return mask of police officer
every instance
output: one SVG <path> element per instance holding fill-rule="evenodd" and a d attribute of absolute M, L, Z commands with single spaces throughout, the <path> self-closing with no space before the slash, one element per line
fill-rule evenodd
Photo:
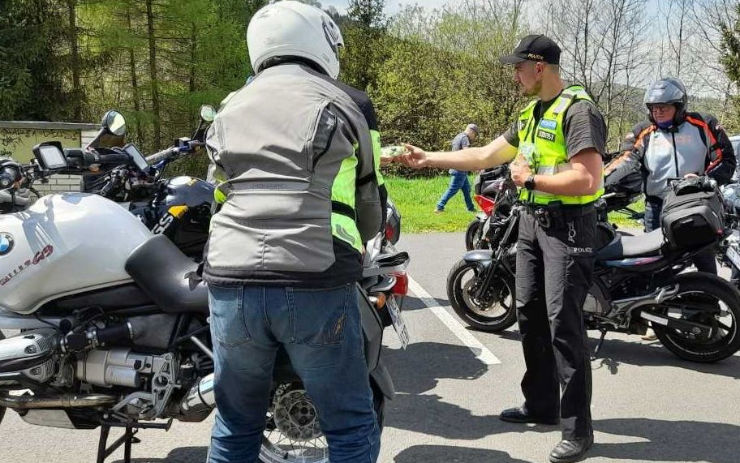
<path fill-rule="evenodd" d="M 433 167 L 472 170 L 485 168 L 514 160 L 510 167 L 512 179 L 520 188 L 520 198 L 525 206 L 520 222 L 516 270 L 516 293 L 518 317 L 526 366 L 526 372 L 521 384 L 525 399 L 523 406 L 502 411 L 500 418 L 508 422 L 550 424 L 563 423 L 562 439 L 551 452 L 550 461 L 556 463 L 577 461 L 594 443 L 590 411 L 591 391 L 591 372 L 581 308 L 592 279 L 594 242 L 596 230 L 596 212 L 593 204 L 603 192 L 602 159 L 605 147 L 606 131 L 602 116 L 585 90 L 578 85 L 565 88 L 559 74 L 560 47 L 544 35 L 531 35 L 522 39 L 512 54 L 501 58 L 502 63 L 514 65 L 514 77 L 524 96 L 538 97 L 525 107 L 509 130 L 486 146 L 453 153 L 428 153 L 409 144 L 401 161 L 412 167 Z"/>
<path fill-rule="evenodd" d="M 382 212 L 377 169 L 380 147 L 373 108 L 366 94 L 336 81 L 339 71 L 338 48 L 343 45 L 342 35 L 333 20 L 319 8 L 288 0 L 266 5 L 253 16 L 247 30 L 248 51 L 256 77 L 237 92 L 222 106 L 209 131 L 207 144 L 214 166 L 214 177 L 224 182 L 218 188 L 224 205 L 212 219 L 203 275 L 209 287 L 211 331 L 214 342 L 215 398 L 218 407 L 208 459 L 209 463 L 256 462 L 259 456 L 273 376 L 273 367 L 278 349 L 282 347 L 316 407 L 321 429 L 326 436 L 332 463 L 375 462 L 379 452 L 379 430 L 363 347 L 363 339 L 356 284 L 362 273 L 361 256 L 364 242 L 381 230 Z"/>

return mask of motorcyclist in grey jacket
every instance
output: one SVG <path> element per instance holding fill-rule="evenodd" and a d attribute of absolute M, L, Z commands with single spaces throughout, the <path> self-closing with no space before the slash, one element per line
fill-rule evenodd
<path fill-rule="evenodd" d="M 307 57 L 278 55 L 266 57 L 257 63 L 258 73 L 254 79 L 231 97 L 215 118 L 207 142 L 214 163 L 228 181 L 219 188 L 229 197 L 213 219 L 204 272 L 205 281 L 216 283 L 243 282 L 331 287 L 359 279 L 362 244 L 380 230 L 383 211 L 379 186 L 380 175 L 377 168 L 380 142 L 371 130 L 377 131 L 373 106 L 366 94 L 341 83 Z"/>
<path fill-rule="evenodd" d="M 379 170 L 380 144 L 372 105 L 366 94 L 338 82 L 339 66 L 338 49 L 343 43 L 339 28 L 327 14 L 315 7 L 287 0 L 265 6 L 251 18 L 246 37 L 255 77 L 226 101 L 210 128 L 206 143 L 218 177 L 224 182 L 217 189 L 224 204 L 212 220 L 203 275 L 208 284 L 212 335 L 214 342 L 215 395 L 218 411 L 212 435 L 209 463 L 255 462 L 260 452 L 274 364 L 278 349 L 282 346 L 316 406 L 322 431 L 326 435 L 331 463 L 375 462 L 379 451 L 379 431 L 365 358 L 356 282 L 361 278 L 363 243 L 381 230 L 382 212 Z"/>
<path fill-rule="evenodd" d="M 650 124 L 646 125 L 637 136 L 632 150 L 625 153 L 611 168 L 630 169 L 636 164 L 642 169 L 646 199 L 645 204 L 645 231 L 649 232 L 660 227 L 660 216 L 664 198 L 668 191 L 670 179 L 707 174 L 721 185 L 730 181 L 736 166 L 735 153 L 724 130 L 712 115 L 686 111 L 688 96 L 684 84 L 677 78 L 664 78 L 652 83 L 645 93 L 644 101 L 649 113 Z M 695 256 L 694 263 L 699 270 L 716 274 L 716 265 L 713 254 L 709 251 Z"/>

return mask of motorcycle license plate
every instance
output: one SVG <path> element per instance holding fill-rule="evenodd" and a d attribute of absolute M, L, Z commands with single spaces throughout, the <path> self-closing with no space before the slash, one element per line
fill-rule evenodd
<path fill-rule="evenodd" d="M 737 269 L 740 269 L 740 253 L 737 249 L 735 245 L 730 245 L 727 249 L 726 254 L 727 256 L 733 264 Z"/>
<path fill-rule="evenodd" d="M 401 342 L 403 349 L 406 349 L 409 343 L 409 336 L 403 317 L 394 297 L 389 297 L 386 303 L 386 307 L 391 317 L 393 326 Z"/>

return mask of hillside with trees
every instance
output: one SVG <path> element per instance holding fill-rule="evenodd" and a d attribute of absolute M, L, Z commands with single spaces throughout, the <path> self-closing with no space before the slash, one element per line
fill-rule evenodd
<path fill-rule="evenodd" d="M 498 57 L 510 51 L 522 35 L 537 31 L 553 36 L 563 47 L 562 72 L 566 81 L 582 83 L 594 97 L 608 121 L 611 148 L 617 147 L 620 135 L 645 115 L 641 103 L 642 91 L 651 80 L 667 74 L 680 77 L 688 84 L 694 108 L 715 113 L 731 133 L 740 132 L 739 90 L 740 2 L 727 0 L 587 0 L 575 3 L 565 0 L 453 0 L 441 11 L 408 6 L 392 16 L 385 15 L 385 0 L 348 0 L 346 11 L 325 9 L 341 26 L 347 47 L 343 51 L 341 80 L 368 91 L 375 103 L 385 143 L 409 140 L 427 148 L 445 148 L 458 130 L 469 122 L 477 122 L 485 139 L 491 139 L 505 130 L 524 101 L 513 82 L 511 69 L 499 64 Z M 129 120 L 130 140 L 152 153 L 193 129 L 201 103 L 218 104 L 225 95 L 243 85 L 251 73 L 244 36 L 249 19 L 265 0 L 0 0 L 0 120 L 97 121 L 107 109 L 116 108 Z M 319 0 L 305 0 L 320 7 Z"/>

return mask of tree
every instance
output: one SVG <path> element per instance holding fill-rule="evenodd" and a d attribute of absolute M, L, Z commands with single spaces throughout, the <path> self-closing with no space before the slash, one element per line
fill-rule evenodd
<path fill-rule="evenodd" d="M 730 80 L 734 83 L 736 91 L 740 90 L 740 2 L 737 2 L 735 8 L 736 14 L 734 24 L 727 22 L 721 22 L 722 39 L 721 46 L 722 54 L 721 61 L 725 69 Z M 731 122 L 733 128 L 740 131 L 740 99 L 736 92 L 732 99 L 734 103 L 734 117 Z"/>
<path fill-rule="evenodd" d="M 57 53 L 57 45 L 64 42 L 64 26 L 65 22 L 60 5 L 52 1 L 30 0 L 0 0 L 0 119 L 41 120 L 59 120 L 69 117 L 68 106 L 73 97 L 63 84 L 67 69 Z"/>
<path fill-rule="evenodd" d="M 512 79 L 511 70 L 497 62 L 500 56 L 509 53 L 522 33 L 520 21 L 521 1 L 470 0 L 446 9 L 429 12 L 420 7 L 408 7 L 391 20 L 386 41 L 387 58 L 379 64 L 377 86 L 370 90 L 376 104 L 385 143 L 410 141 L 430 149 L 449 149 L 450 140 L 469 122 L 478 123 L 483 139 L 492 139 L 509 127 L 523 102 Z"/>
<path fill-rule="evenodd" d="M 376 85 L 377 77 L 377 67 L 385 58 L 384 41 L 386 30 L 386 20 L 383 13 L 385 0 L 350 0 L 347 17 L 345 21 L 340 21 L 345 45 L 341 58 L 341 79 L 350 85 L 365 90 Z"/>
<path fill-rule="evenodd" d="M 549 27 L 548 31 L 563 50 L 561 57 L 561 74 L 567 82 L 583 84 L 603 113 L 612 145 L 617 145 L 623 133 L 642 118 L 639 92 L 635 91 L 634 86 L 646 84 L 652 66 L 649 50 L 646 46 L 648 25 L 645 0 L 587 0 L 578 4 L 563 0 L 555 0 L 549 4 L 542 19 Z"/>

